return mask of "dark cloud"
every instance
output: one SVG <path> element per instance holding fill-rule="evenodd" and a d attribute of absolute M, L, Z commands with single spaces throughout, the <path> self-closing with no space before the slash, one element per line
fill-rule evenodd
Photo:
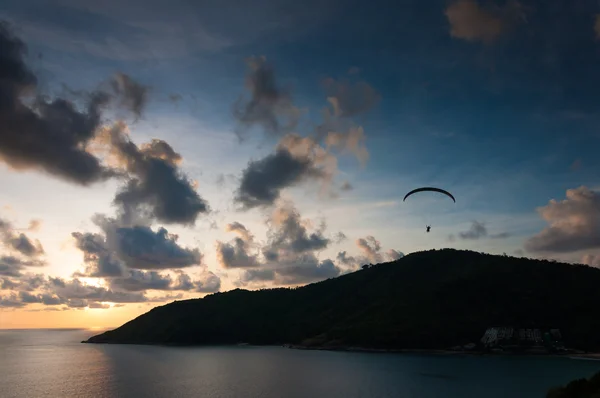
<path fill-rule="evenodd" d="M 338 276 L 341 274 L 341 269 L 334 264 L 330 259 L 320 261 L 311 253 L 297 256 L 289 261 L 278 263 L 276 267 L 259 269 L 250 269 L 243 272 L 239 281 L 237 281 L 237 285 L 241 286 L 263 282 L 270 282 L 276 285 L 294 285 L 310 283 Z"/>
<path fill-rule="evenodd" d="M 353 83 L 348 81 L 339 81 L 332 78 L 328 78 L 323 82 L 328 96 L 328 100 L 333 107 L 334 115 L 338 117 L 351 117 L 366 113 L 372 109 L 381 99 L 381 95 L 370 85 L 363 81 Z"/>
<path fill-rule="evenodd" d="M 108 309 L 112 307 L 108 304 L 105 304 L 97 302 L 88 302 L 87 305 L 88 308 L 93 309 Z"/>
<path fill-rule="evenodd" d="M 168 275 L 164 276 L 155 271 L 147 272 L 136 270 L 130 270 L 129 275 L 125 278 L 114 278 L 109 280 L 111 288 L 129 291 L 163 290 L 168 290 L 172 283 L 172 279 Z"/>
<path fill-rule="evenodd" d="M 169 233 L 167 229 L 162 227 L 155 231 L 146 225 L 130 225 L 121 218 L 111 218 L 99 214 L 93 217 L 93 221 L 102 231 L 104 236 L 97 234 L 75 232 L 71 234 L 75 238 L 76 247 L 83 252 L 86 268 L 83 273 L 76 273 L 75 276 L 100 277 L 116 277 L 129 275 L 125 271 L 129 269 L 152 270 L 180 269 L 202 264 L 202 255 L 198 249 L 186 248 L 177 244 L 178 236 Z"/>
<path fill-rule="evenodd" d="M 237 268 L 256 267 L 260 265 L 257 259 L 258 255 L 256 254 L 249 254 L 248 252 L 250 248 L 247 242 L 237 236 L 232 242 L 226 243 L 218 241 L 217 244 L 217 260 L 220 266 L 227 268 Z"/>
<path fill-rule="evenodd" d="M 1 278 L 0 281 L 0 290 L 17 290 L 20 286 L 21 285 L 19 281 L 16 281 L 11 279 L 5 278 Z"/>
<path fill-rule="evenodd" d="M 247 61 L 249 72 L 246 79 L 246 87 L 251 95 L 250 100 L 242 97 L 234 104 L 233 114 L 241 127 L 236 132 L 241 141 L 247 128 L 255 126 L 261 127 L 269 135 L 281 135 L 292 131 L 296 127 L 301 113 L 293 104 L 290 91 L 280 87 L 277 83 L 273 66 L 268 63 L 264 57 L 253 57 Z"/>
<path fill-rule="evenodd" d="M 116 97 L 107 92 L 99 90 L 91 93 L 72 93 L 77 95 L 80 106 L 64 98 L 45 98 L 37 92 L 38 80 L 26 64 L 24 58 L 27 52 L 27 47 L 21 40 L 13 35 L 8 24 L 0 21 L 0 46 L 2 53 L 0 60 L 0 160 L 15 170 L 38 170 L 76 184 L 87 185 L 116 176 L 115 172 L 101 164 L 100 160 L 87 150 L 102 121 L 102 111 L 119 98 L 136 112 L 141 112 L 143 104 L 138 101 L 139 92 L 132 88 L 139 86 L 131 78 L 121 74 L 115 80 L 125 84 Z M 25 104 L 21 99 L 25 96 L 34 97 L 30 105 Z"/>
<path fill-rule="evenodd" d="M 345 181 L 340 188 L 340 190 L 345 191 L 349 191 L 354 189 L 354 187 L 347 181 Z"/>
<path fill-rule="evenodd" d="M 25 291 L 18 292 L 21 302 L 28 304 L 33 303 L 37 303 L 47 305 L 57 305 L 64 304 L 66 301 L 54 294 L 45 293 L 41 294 L 35 294 L 29 293 Z"/>
<path fill-rule="evenodd" d="M 517 0 L 509 0 L 503 7 L 487 8 L 482 7 L 476 0 L 457 0 L 450 4 L 445 12 L 451 28 L 450 33 L 452 37 L 469 41 L 479 41 L 489 44 L 495 41 L 516 23 L 525 19 L 525 9 Z"/>
<path fill-rule="evenodd" d="M 121 207 L 123 212 L 127 216 L 145 210 L 152 218 L 165 223 L 176 223 L 193 226 L 199 214 L 209 212 L 208 202 L 201 198 L 194 188 L 194 184 L 185 176 L 177 166 L 181 159 L 180 155 L 173 150 L 168 143 L 160 140 L 154 140 L 150 143 L 140 148 L 127 137 L 126 126 L 122 123 L 117 123 L 112 128 L 103 130 L 103 138 L 109 141 L 112 148 L 112 153 L 118 163 L 129 173 L 130 177 L 125 186 L 121 188 L 115 197 L 114 203 Z"/>
<path fill-rule="evenodd" d="M 349 256 L 347 252 L 346 251 L 342 251 L 338 253 L 336 258 L 338 262 L 344 265 L 351 266 L 353 267 L 357 265 L 359 261 L 353 256 Z"/>
<path fill-rule="evenodd" d="M 128 226 L 122 219 L 99 216 L 94 217 L 94 222 L 104 231 L 109 249 L 114 253 L 116 258 L 124 262 L 127 267 L 134 269 L 144 269 L 151 270 L 183 268 L 201 264 L 202 256 L 198 249 L 184 248 L 177 243 L 178 236 L 171 234 L 163 226 L 154 232 L 149 226 L 139 225 Z"/>
<path fill-rule="evenodd" d="M 217 255 L 217 260 L 220 266 L 224 268 L 240 268 L 257 267 L 261 264 L 258 258 L 258 254 L 250 254 L 250 251 L 257 248 L 253 241 L 253 236 L 245 226 L 238 222 L 235 222 L 227 225 L 226 230 L 229 232 L 234 232 L 240 235 L 228 243 L 217 241 L 216 245 Z"/>
<path fill-rule="evenodd" d="M 22 271 L 27 267 L 41 267 L 46 264 L 38 260 L 23 260 L 13 256 L 0 256 L 0 275 L 4 276 L 15 277 L 20 276 Z"/>
<path fill-rule="evenodd" d="M 489 237 L 493 239 L 504 239 L 508 238 L 512 236 L 510 233 L 506 232 L 501 232 L 503 233 L 493 234 L 489 236 Z"/>
<path fill-rule="evenodd" d="M 327 259 L 320 262 L 312 256 L 305 256 L 302 261 L 292 266 L 278 268 L 275 272 L 277 276 L 277 282 L 284 285 L 292 285 L 309 283 L 339 276 L 341 272 L 340 268 L 337 267 L 332 260 Z"/>
<path fill-rule="evenodd" d="M 254 242 L 254 237 L 247 228 L 239 223 L 228 224 L 228 230 L 240 235 L 229 244 L 217 243 L 218 251 L 217 255 L 222 266 L 226 268 L 245 268 L 236 284 L 240 286 L 265 282 L 270 282 L 281 285 L 291 285 L 312 282 L 339 275 L 341 271 L 330 259 L 319 261 L 315 253 L 327 248 L 332 241 L 324 236 L 326 226 L 323 221 L 313 232 L 309 232 L 308 228 L 312 228 L 312 222 L 307 219 L 302 219 L 298 211 L 291 202 L 279 204 L 267 220 L 268 229 L 267 234 L 267 242 L 260 246 Z M 256 249 L 257 254 L 249 255 L 249 249 Z"/>
<path fill-rule="evenodd" d="M 309 159 L 295 158 L 287 149 L 278 149 L 275 153 L 271 154 L 264 158 L 256 161 L 251 161 L 243 172 L 241 183 L 237 191 L 235 200 L 247 209 L 262 206 L 271 206 L 280 196 L 281 190 L 288 187 L 310 178 L 318 178 L 322 175 L 318 169 L 314 168 Z"/>
<path fill-rule="evenodd" d="M 26 291 L 28 292 L 36 290 L 43 286 L 47 283 L 47 279 L 45 275 L 41 274 L 34 274 L 30 272 L 25 274 L 17 275 L 13 275 L 14 279 L 4 278 L 3 277 L 2 282 L 0 285 L 0 289 L 12 290 L 17 291 Z"/>
<path fill-rule="evenodd" d="M 97 277 L 114 277 L 123 275 L 124 267 L 122 263 L 108 247 L 104 238 L 98 234 L 73 232 L 72 235 L 76 242 L 76 247 L 82 251 L 84 255 L 84 261 L 86 264 L 86 271 L 82 274 L 77 274 L 78 276 Z"/>
<path fill-rule="evenodd" d="M 11 293 L 8 295 L 4 296 L 0 296 L 0 308 L 18 308 L 26 306 L 27 304 L 22 302 L 19 297 L 16 293 Z"/>
<path fill-rule="evenodd" d="M 0 237 L 4 246 L 13 251 L 15 251 L 27 257 L 36 257 L 44 254 L 44 250 L 38 239 L 34 241 L 29 238 L 23 233 L 16 233 L 11 223 L 5 220 L 0 219 Z"/>
<path fill-rule="evenodd" d="M 241 276 L 239 281 L 235 284 L 239 286 L 244 286 L 248 284 L 252 284 L 258 282 L 264 282 L 268 281 L 271 282 L 275 281 L 276 274 L 274 269 L 250 269 L 244 271 Z"/>
<path fill-rule="evenodd" d="M 539 214 L 549 225 L 538 234 L 528 239 L 525 244 L 525 249 L 530 252 L 565 253 L 600 248 L 600 193 L 583 186 L 575 189 L 566 190 L 566 199 L 561 201 L 551 200 L 547 205 L 537 209 Z"/>
<path fill-rule="evenodd" d="M 482 223 L 477 221 L 473 221 L 469 230 L 463 232 L 459 232 L 458 235 L 461 239 L 470 240 L 476 240 L 487 236 L 488 232 L 486 226 Z"/>
<path fill-rule="evenodd" d="M 178 275 L 176 280 L 170 290 L 193 291 L 200 293 L 210 293 L 219 292 L 221 285 L 221 279 L 213 273 L 206 270 L 200 274 L 197 279 L 193 280 L 188 274 L 182 273 Z"/>
<path fill-rule="evenodd" d="M 129 268 L 138 269 L 163 269 L 182 268 L 200 264 L 202 260 L 200 252 L 196 249 L 192 249 L 184 248 L 178 245 L 176 236 L 168 233 L 166 229 L 161 227 L 155 232 L 151 228 L 143 226 L 135 226 L 130 228 L 121 227 L 116 230 L 116 252 L 118 256 Z"/>
<path fill-rule="evenodd" d="M 188 275 L 184 273 L 179 273 L 174 281 L 170 275 L 163 275 L 155 271 L 146 272 L 137 270 L 131 270 L 126 278 L 115 278 L 108 280 L 112 289 L 125 291 L 142 292 L 148 290 L 177 291 L 192 291 L 204 293 L 210 293 L 219 291 L 221 283 L 220 278 L 213 273 L 205 270 L 198 279 L 194 280 Z"/>
<path fill-rule="evenodd" d="M 236 202 L 240 204 L 246 209 L 257 207 L 271 206 L 279 199 L 281 191 L 285 188 L 290 187 L 309 180 L 320 181 L 324 188 L 328 186 L 337 170 L 337 161 L 311 138 L 307 137 L 301 137 L 295 134 L 289 134 L 281 139 L 275 152 L 262 159 L 249 162 L 247 168 L 243 171 L 240 185 L 236 192 Z"/>
<path fill-rule="evenodd" d="M 122 73 L 116 73 L 111 81 L 112 87 L 117 96 L 121 98 L 121 105 L 132 111 L 137 117 L 141 116 L 142 112 L 146 105 L 149 92 L 149 88 L 137 82 L 127 75 Z"/>
<path fill-rule="evenodd" d="M 19 280 L 20 286 L 14 291 L 5 296 L 0 296 L 0 306 L 7 306 L 20 307 L 30 304 L 41 304 L 49 306 L 65 305 L 71 308 L 84 308 L 95 303 L 120 303 L 163 302 L 169 299 L 180 298 L 182 295 L 172 296 L 155 297 L 149 298 L 142 292 L 118 291 L 111 289 L 84 284 L 78 279 L 66 280 L 61 278 L 43 277 L 41 283 L 29 286 L 36 289 L 31 289 L 23 288 L 23 284 L 37 280 L 37 276 L 26 279 Z"/>
<path fill-rule="evenodd" d="M 270 219 L 269 242 L 267 246 L 263 247 L 263 252 L 267 252 L 272 254 L 276 254 L 275 258 L 284 258 L 290 255 L 307 253 L 326 249 L 332 241 L 323 235 L 325 227 L 324 223 L 320 228 L 313 232 L 309 233 L 306 226 L 306 222 L 302 220 L 299 211 L 290 203 L 283 203 L 275 209 Z"/>
<path fill-rule="evenodd" d="M 140 292 L 128 292 L 116 291 L 102 287 L 98 287 L 82 283 L 79 279 L 75 279 L 67 281 L 60 278 L 56 278 L 48 285 L 47 289 L 68 302 L 70 307 L 79 300 L 84 307 L 87 305 L 87 301 L 102 302 L 126 303 L 147 302 L 151 300 Z"/>

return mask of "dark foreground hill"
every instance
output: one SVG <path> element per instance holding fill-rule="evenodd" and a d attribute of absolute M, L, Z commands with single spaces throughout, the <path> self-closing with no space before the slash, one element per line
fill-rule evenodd
<path fill-rule="evenodd" d="M 567 346 L 591 351 L 600 349 L 600 317 L 596 316 L 600 303 L 600 270 L 586 266 L 446 249 L 414 253 L 394 262 L 381 264 L 336 278 L 294 289 L 272 289 L 256 291 L 237 290 L 209 295 L 201 299 L 178 301 L 156 308 L 116 329 L 90 338 L 87 342 L 94 343 L 179 344 L 233 344 L 243 342 L 253 344 L 289 344 L 358 346 L 372 348 L 406 348 L 437 349 L 479 341 L 487 327 L 503 325 L 525 328 L 560 328 Z"/>

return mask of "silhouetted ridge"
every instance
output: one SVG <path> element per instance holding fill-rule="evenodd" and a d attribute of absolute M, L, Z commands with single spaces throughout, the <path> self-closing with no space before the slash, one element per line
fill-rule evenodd
<path fill-rule="evenodd" d="M 523 328 L 556 328 L 561 329 L 566 346 L 590 350 L 599 349 L 600 319 L 592 315 L 600 305 L 600 270 L 586 266 L 445 249 L 414 253 L 394 262 L 381 264 L 332 279 L 293 289 L 281 288 L 256 291 L 237 290 L 213 294 L 201 299 L 178 301 L 154 309 L 114 330 L 89 338 L 90 343 L 187 344 L 233 344 L 241 342 L 253 344 L 302 344 L 306 346 L 357 346 L 373 348 L 445 348 L 479 341 L 488 327 L 499 325 L 510 325 Z"/>

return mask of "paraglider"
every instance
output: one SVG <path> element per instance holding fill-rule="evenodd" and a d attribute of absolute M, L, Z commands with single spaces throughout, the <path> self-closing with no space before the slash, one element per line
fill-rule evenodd
<path fill-rule="evenodd" d="M 456 201 L 453 195 L 447 191 L 439 188 L 431 187 L 421 187 L 423 188 L 418 188 L 411 191 L 406 194 L 403 201 L 406 201 L 407 198 L 412 195 L 419 192 L 429 191 L 442 193 L 448 196 L 455 202 L 457 202 Z"/>
<path fill-rule="evenodd" d="M 416 193 L 422 192 L 426 192 L 428 191 L 441 193 L 447 196 L 452 199 L 455 204 L 457 202 L 456 201 L 453 195 L 449 192 L 445 190 L 440 188 L 430 187 L 422 187 L 413 190 L 407 193 L 402 201 L 406 201 L 407 198 L 412 195 Z M 431 225 L 426 225 L 426 232 L 429 233 L 431 229 Z"/>

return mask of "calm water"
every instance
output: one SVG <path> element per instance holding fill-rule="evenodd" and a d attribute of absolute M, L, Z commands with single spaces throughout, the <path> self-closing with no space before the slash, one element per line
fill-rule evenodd
<path fill-rule="evenodd" d="M 66 397 L 129 397 L 290 398 L 427 397 L 543 397 L 550 386 L 563 383 L 579 377 L 587 377 L 600 370 L 600 361 L 594 361 L 546 358 L 488 358 L 302 351 L 273 347 L 190 348 L 114 345 L 86 345 L 78 342 L 98 332 L 75 330 L 50 331 L 46 330 L 18 331 L 0 331 L 0 394 L 1 398 L 22 397 Z"/>

